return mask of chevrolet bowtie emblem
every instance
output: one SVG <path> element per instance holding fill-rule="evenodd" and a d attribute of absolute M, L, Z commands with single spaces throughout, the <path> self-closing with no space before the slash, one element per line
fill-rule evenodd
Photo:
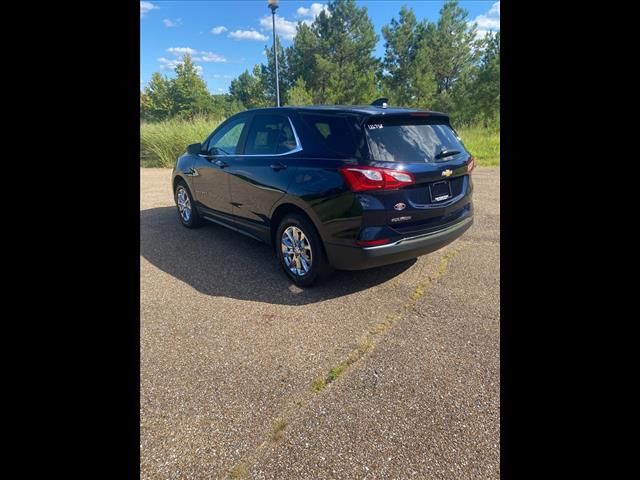
<path fill-rule="evenodd" d="M 452 175 L 453 173 L 453 171 L 449 169 L 442 171 L 442 176 L 448 177 Z"/>

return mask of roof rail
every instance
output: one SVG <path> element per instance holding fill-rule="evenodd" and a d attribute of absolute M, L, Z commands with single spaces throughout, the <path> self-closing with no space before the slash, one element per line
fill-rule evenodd
<path fill-rule="evenodd" d="M 383 108 L 387 108 L 388 106 L 388 98 L 383 98 L 385 97 L 377 99 L 375 101 L 370 104 L 373 106 L 378 106 Z"/>

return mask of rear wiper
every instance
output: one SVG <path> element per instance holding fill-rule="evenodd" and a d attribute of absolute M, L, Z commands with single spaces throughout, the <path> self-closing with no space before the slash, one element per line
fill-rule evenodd
<path fill-rule="evenodd" d="M 443 149 L 434 157 L 436 160 L 461 153 L 459 150 L 449 150 L 445 148 L 446 149 Z"/>

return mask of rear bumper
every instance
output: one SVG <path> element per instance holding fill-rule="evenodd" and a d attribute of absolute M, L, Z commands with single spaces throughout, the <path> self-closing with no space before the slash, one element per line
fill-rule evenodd
<path fill-rule="evenodd" d="M 405 261 L 437 250 L 452 242 L 459 237 L 473 225 L 473 217 L 469 216 L 440 230 L 425 234 L 402 238 L 394 243 L 372 247 L 353 247 L 331 244 L 325 244 L 327 255 L 332 266 L 337 269 L 346 270 L 360 270 Z"/>

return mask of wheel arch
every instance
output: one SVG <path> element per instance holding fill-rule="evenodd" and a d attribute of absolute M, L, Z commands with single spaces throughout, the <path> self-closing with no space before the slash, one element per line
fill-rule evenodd
<path fill-rule="evenodd" d="M 311 224 L 315 229 L 321 241 L 323 251 L 326 257 L 325 240 L 323 236 L 321 228 L 319 228 L 319 220 L 312 211 L 307 210 L 290 199 L 279 203 L 273 210 L 270 216 L 271 220 L 270 237 L 271 243 L 274 249 L 276 248 L 277 244 L 275 237 L 279 225 L 282 220 L 287 214 L 294 213 L 298 214 L 308 219 Z"/>
<path fill-rule="evenodd" d="M 182 175 L 178 173 L 176 173 L 172 181 L 172 193 L 176 194 L 175 193 L 176 188 L 178 183 L 181 182 L 185 184 L 189 190 L 191 194 L 195 201 L 195 197 L 193 189 L 191 183 L 187 178 Z"/>

